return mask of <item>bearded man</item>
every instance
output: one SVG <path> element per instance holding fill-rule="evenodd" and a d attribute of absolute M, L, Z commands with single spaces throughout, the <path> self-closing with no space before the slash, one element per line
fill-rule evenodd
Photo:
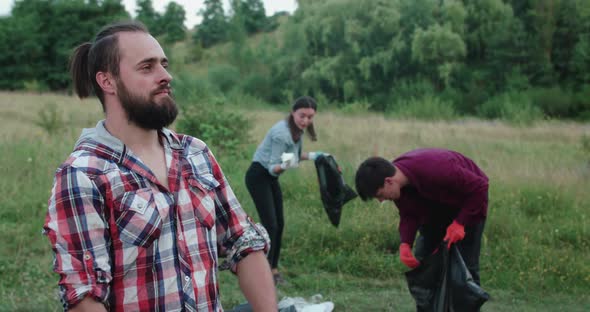
<path fill-rule="evenodd" d="M 268 235 L 262 226 L 253 223 L 241 207 L 215 158 L 204 142 L 193 137 L 176 133 L 168 128 L 178 113 L 170 85 L 172 77 L 167 70 L 168 61 L 158 41 L 139 22 L 122 22 L 105 26 L 92 41 L 80 45 L 73 53 L 70 66 L 75 91 L 80 98 L 97 95 L 106 115 L 94 128 L 84 130 L 67 160 L 57 169 L 44 227 L 55 255 L 54 271 L 60 275 L 59 286 L 64 310 L 79 311 L 223 311 L 219 297 L 217 272 L 220 253 L 227 254 L 226 264 L 238 277 L 241 289 L 255 311 L 277 311 L 276 295 L 271 273 L 265 254 L 269 249 Z"/>

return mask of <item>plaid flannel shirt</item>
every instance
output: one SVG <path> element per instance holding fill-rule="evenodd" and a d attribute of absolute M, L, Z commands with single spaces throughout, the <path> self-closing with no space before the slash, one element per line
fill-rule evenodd
<path fill-rule="evenodd" d="M 234 273 L 237 263 L 251 252 L 261 250 L 268 251 L 269 239 L 263 227 L 252 222 L 242 209 L 213 155 L 202 141 L 164 129 L 159 134 L 164 147 L 168 171 L 168 190 L 159 183 L 150 169 L 117 139 L 109 134 L 102 121 L 93 129 L 85 129 L 72 154 L 57 170 L 44 228 L 55 254 L 54 271 L 60 275 L 59 283 L 61 297 L 65 311 L 89 295 L 113 311 L 223 311 L 218 296 L 217 270 L 219 253 L 227 254 L 227 263 Z"/>

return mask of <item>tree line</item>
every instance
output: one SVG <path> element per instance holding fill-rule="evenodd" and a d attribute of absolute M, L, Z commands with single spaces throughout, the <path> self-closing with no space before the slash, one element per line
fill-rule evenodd
<path fill-rule="evenodd" d="M 278 30 L 279 40 L 247 41 L 249 35 L 277 29 L 279 14 L 268 18 L 261 0 L 231 0 L 230 14 L 225 14 L 221 0 L 206 0 L 200 14 L 203 20 L 188 38 L 193 52 L 229 42 L 229 51 L 223 64 L 209 64 L 207 82 L 219 91 L 247 94 L 271 103 L 283 103 L 295 94 L 309 94 L 325 102 L 344 107 L 358 107 L 397 114 L 422 112 L 440 116 L 473 115 L 489 118 L 501 118 L 506 115 L 583 119 L 590 118 L 590 1 L 580 0 L 299 0 L 297 10 L 285 19 Z M 0 89 L 22 89 L 35 82 L 52 90 L 68 89 L 69 84 L 66 71 L 67 57 L 74 45 L 88 39 L 107 21 L 129 16 L 119 0 L 18 0 L 9 17 L 0 19 L 0 43 L 4 52 L 0 55 Z M 185 40 L 184 9 L 172 1 L 162 16 L 153 10 L 151 0 L 138 0 L 137 18 L 146 24 L 153 34 L 167 42 Z M 199 62 L 199 57 L 193 57 L 188 62 Z"/>
<path fill-rule="evenodd" d="M 274 88 L 318 95 L 341 103 L 367 101 L 372 109 L 380 111 L 395 111 L 412 105 L 412 100 L 432 96 L 459 114 L 472 114 L 495 118 L 514 108 L 512 103 L 522 106 L 515 109 L 523 113 L 536 113 L 555 118 L 590 118 L 590 2 L 585 0 L 370 0 L 363 1 L 346 0 L 300 0 L 298 9 L 289 21 L 290 26 L 283 39 L 285 43 L 271 69 Z"/>
<path fill-rule="evenodd" d="M 16 0 L 9 16 L 0 18 L 0 89 L 8 90 L 29 89 L 52 90 L 63 90 L 68 88 L 70 84 L 67 68 L 68 58 L 73 48 L 83 42 L 90 40 L 102 26 L 114 21 L 130 19 L 131 17 L 120 0 Z M 159 38 L 164 45 L 185 40 L 187 36 L 187 30 L 184 24 L 187 13 L 183 7 L 174 1 L 169 2 L 162 15 L 154 9 L 152 0 L 136 0 L 137 7 L 135 19 L 145 24 L 153 35 Z M 221 6 L 221 1 L 206 0 L 206 7 L 219 5 L 220 11 L 211 15 L 208 9 L 189 13 L 202 15 L 204 20 L 203 27 L 194 33 L 194 44 L 205 47 L 229 40 L 228 26 L 237 24 L 227 18 Z M 263 29 L 272 30 L 268 25 L 262 0 L 232 0 L 233 19 L 240 18 L 249 34 Z M 223 23 L 212 23 L 224 29 L 220 35 L 210 35 L 218 30 L 210 30 L 210 20 L 216 21 L 215 14 L 220 14 Z"/>

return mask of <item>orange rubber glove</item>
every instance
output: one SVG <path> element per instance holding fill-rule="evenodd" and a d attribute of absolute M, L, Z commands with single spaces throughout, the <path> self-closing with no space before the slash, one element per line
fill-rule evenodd
<path fill-rule="evenodd" d="M 453 244 L 463 239 L 465 236 L 464 226 L 460 224 L 455 221 L 454 220 L 452 224 L 448 226 L 446 233 L 446 235 L 443 240 L 448 242 L 448 249 L 450 249 L 451 244 Z"/>
<path fill-rule="evenodd" d="M 412 251 L 410 245 L 406 243 L 402 243 L 399 248 L 400 254 L 400 259 L 402 263 L 403 263 L 410 268 L 415 268 L 419 266 L 420 262 L 413 256 Z"/>

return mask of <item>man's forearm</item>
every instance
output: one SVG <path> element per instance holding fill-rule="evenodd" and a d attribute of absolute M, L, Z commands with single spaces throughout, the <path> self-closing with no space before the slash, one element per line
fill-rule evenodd
<path fill-rule="evenodd" d="M 240 261 L 237 266 L 237 273 L 241 290 L 255 312 L 264 312 L 269 311 L 276 312 L 278 308 L 274 284 L 269 264 L 262 251 L 258 251 L 250 254 Z"/>
<path fill-rule="evenodd" d="M 107 312 L 105 306 L 101 303 L 95 300 L 89 296 L 87 296 L 81 301 L 72 308 L 67 311 L 71 312 Z"/>

